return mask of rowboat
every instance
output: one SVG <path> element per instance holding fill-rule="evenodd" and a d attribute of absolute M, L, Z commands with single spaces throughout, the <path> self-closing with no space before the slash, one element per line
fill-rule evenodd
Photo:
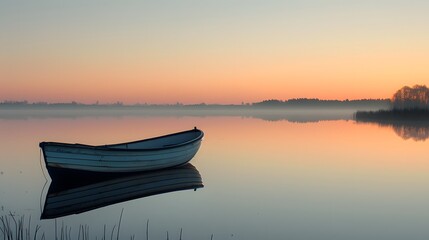
<path fill-rule="evenodd" d="M 78 214 L 114 204 L 131 200 L 177 191 L 196 189 L 204 187 L 201 176 L 197 169 L 189 163 L 182 166 L 159 170 L 146 172 L 133 173 L 109 175 L 97 173 L 83 174 L 81 171 L 73 175 L 63 174 L 65 169 L 56 169 L 50 173 L 52 181 L 46 194 L 44 207 L 41 215 L 41 219 L 49 219 L 67 216 L 73 214 Z"/>
<path fill-rule="evenodd" d="M 115 144 L 95 146 L 80 144 L 74 144 L 54 142 L 41 142 L 39 145 L 42 150 L 46 166 L 48 170 L 60 168 L 84 171 L 111 173 L 121 173 L 154 170 L 183 165 L 192 159 L 199 149 L 204 133 L 200 130 L 195 128 L 190 130 L 152 138 L 137 141 Z"/>

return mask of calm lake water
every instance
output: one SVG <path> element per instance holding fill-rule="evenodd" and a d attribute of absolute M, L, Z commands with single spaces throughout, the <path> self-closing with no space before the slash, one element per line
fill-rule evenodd
<path fill-rule="evenodd" d="M 429 239 L 429 160 L 428 153 L 429 141 L 425 141 L 426 128 L 403 128 L 356 123 L 350 111 L 341 111 L 290 113 L 285 115 L 271 114 L 240 115 L 228 114 L 181 116 L 153 114 L 95 114 L 81 115 L 72 113 L 63 115 L 4 111 L 0 112 L 0 215 L 6 215 L 10 213 L 31 218 L 32 223 L 40 225 L 48 240 L 54 236 L 55 223 L 71 227 L 71 235 L 77 236 L 80 224 L 89 225 L 91 238 L 103 236 L 104 226 L 110 231 L 116 225 L 123 210 L 120 234 L 121 239 L 129 239 L 132 234 L 138 239 L 146 239 L 146 224 L 149 219 L 149 239 L 166 239 L 167 230 L 171 239 L 178 239 L 182 228 L 182 239 L 209 239 L 213 233 L 213 239 L 376 239 Z M 48 220 L 39 220 L 50 182 L 45 168 L 41 163 L 38 143 L 42 141 L 54 141 L 92 144 L 96 145 L 129 141 L 190 129 L 196 126 L 203 130 L 205 135 L 201 148 L 191 162 L 202 177 L 204 188 L 166 193 L 114 204 L 86 212 Z"/>

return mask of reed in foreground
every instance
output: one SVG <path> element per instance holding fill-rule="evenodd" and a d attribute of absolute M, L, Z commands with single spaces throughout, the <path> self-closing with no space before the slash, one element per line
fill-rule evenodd
<path fill-rule="evenodd" d="M 33 225 L 31 221 L 31 215 L 27 220 L 25 216 L 20 216 L 11 213 L 0 216 L 0 240 L 46 240 L 47 238 L 40 225 Z M 90 233 L 90 225 L 79 225 L 77 230 L 64 224 L 63 221 L 59 227 L 56 219 L 55 221 L 54 236 L 54 240 L 88 240 L 93 239 L 98 240 L 106 240 L 137 239 L 134 234 L 128 237 L 130 238 L 121 236 L 120 232 L 123 210 L 122 211 L 118 223 L 110 229 L 108 229 L 105 224 L 103 228 L 102 236 L 92 236 Z M 146 221 L 146 240 L 149 240 L 149 220 Z M 181 227 L 180 233 L 177 239 L 182 240 L 183 230 Z M 166 240 L 170 239 L 169 233 L 167 231 Z M 212 233 L 209 239 L 213 240 L 214 236 Z M 142 239 L 144 238 L 137 238 Z"/>
<path fill-rule="evenodd" d="M 0 233 L 4 240 L 22 240 L 41 239 L 45 239 L 44 234 L 39 234 L 40 226 L 36 225 L 32 231 L 31 216 L 28 218 L 28 222 L 24 221 L 24 216 L 17 217 L 11 213 L 7 214 L 9 215 L 0 216 Z"/>

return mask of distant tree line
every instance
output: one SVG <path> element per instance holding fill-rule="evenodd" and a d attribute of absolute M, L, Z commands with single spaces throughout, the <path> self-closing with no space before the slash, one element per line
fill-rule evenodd
<path fill-rule="evenodd" d="M 296 98 L 292 99 L 286 100 L 285 101 L 273 99 L 267 100 L 260 102 L 251 104 L 257 107 L 348 107 L 379 106 L 384 108 L 389 107 L 391 103 L 389 99 L 369 99 L 347 100 L 349 99 L 343 100 L 323 100 L 315 98 Z"/>
<path fill-rule="evenodd" d="M 392 104 L 392 108 L 388 110 L 370 111 L 359 111 L 355 113 L 355 120 L 363 122 L 379 122 L 385 123 L 413 121 L 425 122 L 429 121 L 429 89 L 424 85 L 415 85 L 413 88 L 406 86 L 402 88 L 395 92 L 391 100 Z"/>
<path fill-rule="evenodd" d="M 395 93 L 392 98 L 393 109 L 399 110 L 416 109 L 429 109 L 429 89 L 424 85 L 415 85 L 413 88 L 406 86 L 402 88 Z"/>
<path fill-rule="evenodd" d="M 11 101 L 5 100 L 7 101 L 0 102 L 0 104 L 5 105 L 25 105 L 29 104 L 28 101 L 24 100 L 25 101 Z"/>
<path fill-rule="evenodd" d="M 0 102 L 0 106 L 13 108 L 18 107 L 24 107 L 59 108 L 74 108 L 78 107 L 80 108 L 95 107 L 100 108 L 107 107 L 134 108 L 138 107 L 151 108 L 189 108 L 191 109 L 206 108 L 214 109 L 212 108 L 265 108 L 290 107 L 302 108 L 300 107 L 309 108 L 328 107 L 349 108 L 360 107 L 383 108 L 390 108 L 391 103 L 389 99 L 374 99 L 346 100 L 322 100 L 314 98 L 295 98 L 283 101 L 274 99 L 253 103 L 242 103 L 241 105 L 227 104 L 208 104 L 204 103 L 194 104 L 184 104 L 180 103 L 170 104 L 150 104 L 146 103 L 142 104 L 139 103 L 131 105 L 127 105 L 120 102 L 105 104 L 101 104 L 97 102 L 94 104 L 85 104 L 74 101 L 67 103 L 56 103 L 38 102 L 30 103 L 27 101 L 6 101 Z"/>

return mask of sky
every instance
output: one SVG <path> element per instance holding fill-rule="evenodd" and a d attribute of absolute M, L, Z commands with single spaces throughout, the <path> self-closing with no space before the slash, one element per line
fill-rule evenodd
<path fill-rule="evenodd" d="M 173 0 L 139 1 L 79 0 L 67 1 L 0 0 L 0 100 L 18 100 L 58 102 L 109 103 L 120 101 L 126 103 L 231 103 L 254 102 L 270 99 L 310 98 L 335 99 L 390 98 L 396 90 L 406 85 L 429 84 L 429 1 L 417 0 L 398 1 L 394 0 L 281 0 Z"/>

